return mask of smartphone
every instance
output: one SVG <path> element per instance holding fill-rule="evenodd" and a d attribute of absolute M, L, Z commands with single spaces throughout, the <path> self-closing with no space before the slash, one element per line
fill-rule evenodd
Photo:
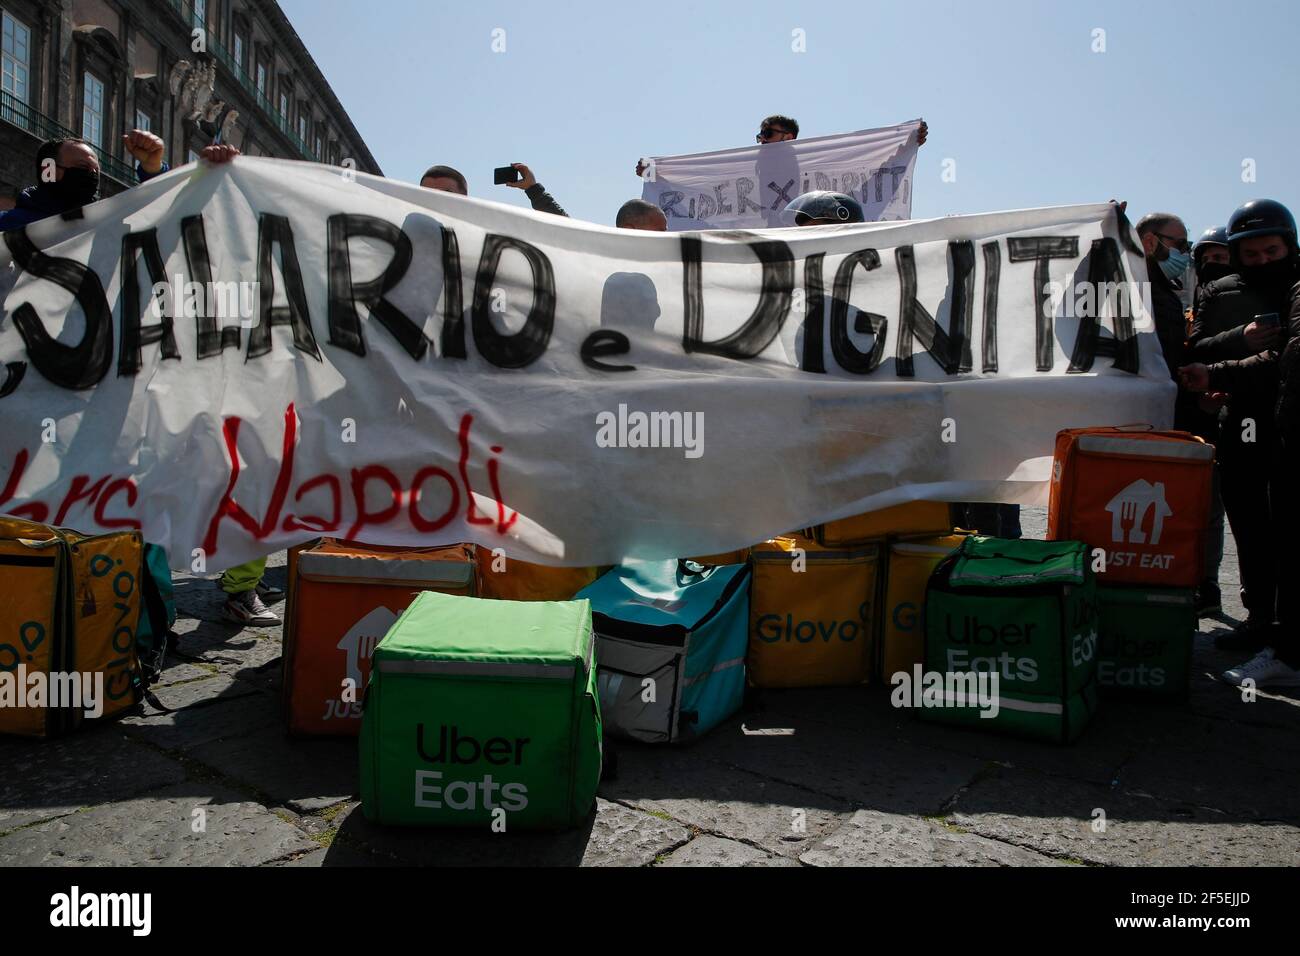
<path fill-rule="evenodd" d="M 1278 312 L 1255 315 L 1253 321 L 1261 327 L 1279 327 L 1280 323 L 1280 318 Z"/>
<path fill-rule="evenodd" d="M 501 185 L 522 181 L 522 173 L 512 166 L 505 166 L 494 169 L 494 184 Z"/>

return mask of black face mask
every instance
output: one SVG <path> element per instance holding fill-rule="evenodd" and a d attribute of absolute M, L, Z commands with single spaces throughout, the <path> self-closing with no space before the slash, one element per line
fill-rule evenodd
<path fill-rule="evenodd" d="M 1298 280 L 1295 257 L 1289 256 L 1285 258 L 1254 266 L 1240 266 L 1237 271 L 1248 286 L 1264 292 L 1284 291 Z"/>
<path fill-rule="evenodd" d="M 1199 285 L 1206 285 L 1219 279 L 1235 274 L 1235 270 L 1228 264 L 1205 262 L 1198 267 L 1196 272 Z"/>
<path fill-rule="evenodd" d="M 98 194 L 100 183 L 99 173 L 80 168 L 66 168 L 62 179 L 53 184 L 56 193 L 69 208 L 81 207 L 95 201 Z"/>

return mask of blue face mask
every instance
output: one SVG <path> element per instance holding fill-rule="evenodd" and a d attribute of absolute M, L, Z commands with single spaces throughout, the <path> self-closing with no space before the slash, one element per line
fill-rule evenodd
<path fill-rule="evenodd" d="M 1169 249 L 1167 257 L 1159 263 L 1161 270 L 1168 279 L 1175 279 L 1184 274 L 1191 262 L 1191 255 L 1174 249 Z"/>

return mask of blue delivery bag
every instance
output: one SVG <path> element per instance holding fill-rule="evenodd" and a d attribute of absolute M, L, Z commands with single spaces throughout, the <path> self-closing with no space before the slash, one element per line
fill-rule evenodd
<path fill-rule="evenodd" d="M 607 733 L 649 743 L 677 742 L 703 734 L 739 710 L 745 691 L 744 660 L 747 646 L 751 568 L 746 564 L 707 567 L 681 561 L 632 563 L 611 570 L 574 597 L 591 601 L 601 710 Z"/>

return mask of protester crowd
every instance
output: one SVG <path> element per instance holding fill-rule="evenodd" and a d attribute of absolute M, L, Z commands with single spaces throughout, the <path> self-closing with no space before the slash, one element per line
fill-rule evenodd
<path fill-rule="evenodd" d="M 1300 592 L 1286 585 L 1296 579 L 1300 555 L 1285 545 L 1300 528 L 1300 501 L 1285 491 L 1286 476 L 1300 472 L 1300 257 L 1294 216 L 1278 202 L 1257 199 L 1233 211 L 1226 227 L 1208 230 L 1193 246 L 1181 218 L 1171 213 L 1146 214 L 1136 225 L 1148 268 L 1153 316 L 1170 375 L 1180 385 L 1174 411 L 1175 426 L 1217 446 L 1216 484 L 1209 524 L 1205 579 L 1197 592 L 1198 608 L 1203 617 L 1220 611 L 1219 571 L 1223 556 L 1225 512 L 1237 544 L 1246 621 L 1215 639 L 1220 649 L 1253 653 L 1251 660 L 1226 672 L 1225 678 L 1235 684 L 1300 686 Z M 94 149 L 79 138 L 45 142 L 38 153 L 38 184 L 23 191 L 14 209 L 0 212 L 0 233 L 72 211 L 98 199 L 100 168 Z M 224 615 L 242 625 L 275 625 L 281 622 L 262 599 L 281 596 L 264 582 L 264 559 L 226 571 L 220 583 L 227 596 Z M 862 205 L 846 194 L 821 190 L 798 195 L 785 209 L 782 220 L 790 227 L 865 222 Z M 977 503 L 962 506 L 963 527 L 999 537 L 1020 538 L 1019 506 Z M 163 141 L 151 133 L 135 129 L 123 139 L 142 183 L 165 172 Z M 652 203 L 633 197 L 616 212 L 616 227 L 661 232 L 668 230 L 664 213 Z M 526 164 L 514 163 L 519 179 L 503 185 L 523 190 L 534 210 L 568 216 Z M 448 165 L 433 165 L 421 176 L 421 187 L 469 195 L 467 177 Z M 775 114 L 762 120 L 756 139 L 760 145 L 795 140 L 800 130 L 795 119 Z M 201 151 L 203 162 L 229 163 L 240 151 L 220 144 Z M 916 144 L 924 144 L 929 128 L 922 122 Z M 647 171 L 643 160 L 635 166 L 638 177 Z"/>

